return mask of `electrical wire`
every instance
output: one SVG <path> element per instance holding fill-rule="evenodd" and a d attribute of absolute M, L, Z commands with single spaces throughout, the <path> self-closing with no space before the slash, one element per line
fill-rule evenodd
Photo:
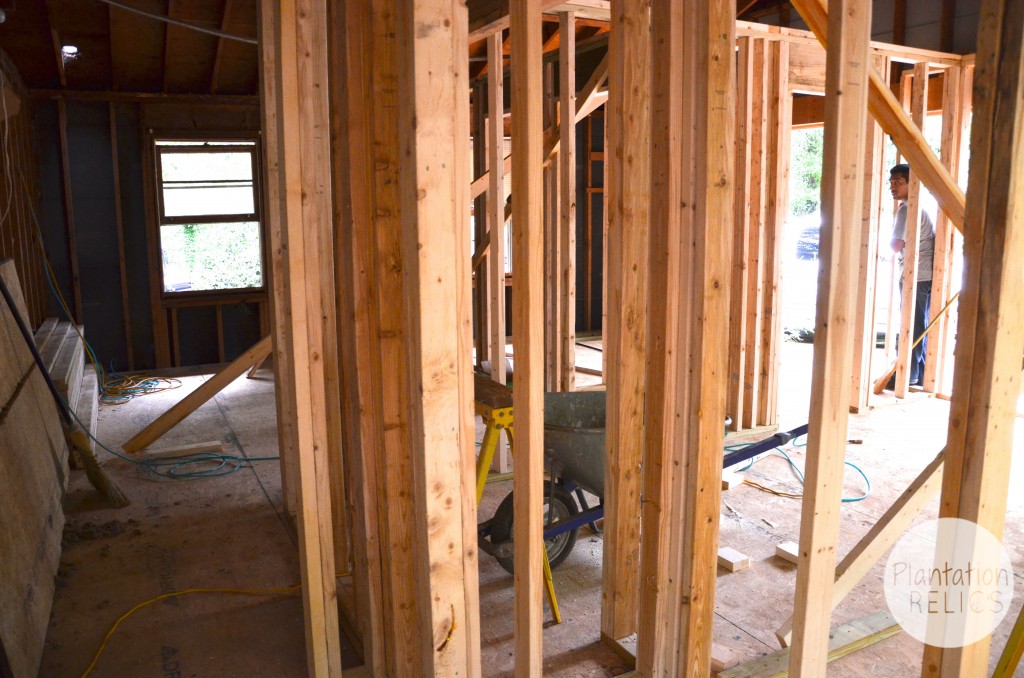
<path fill-rule="evenodd" d="M 845 465 L 850 467 L 862 477 L 866 486 L 865 492 L 860 496 L 842 498 L 841 503 L 851 503 L 865 500 L 871 495 L 872 487 L 869 477 L 861 468 L 849 461 L 844 461 Z M 757 489 L 779 496 L 790 498 L 803 498 L 803 493 L 791 493 L 766 486 L 744 477 L 743 482 Z M 805 482 L 805 477 L 803 472 L 793 459 L 780 446 L 773 449 L 783 456 L 788 463 L 794 475 L 802 486 Z M 753 458 L 743 467 L 736 470 L 737 474 L 748 470 L 757 462 L 767 457 L 770 452 L 762 456 Z M 791 442 L 792 447 L 806 447 L 807 443 L 806 436 L 800 436 Z M 734 451 L 747 446 L 745 445 L 732 445 L 723 448 L 727 451 Z"/>
<path fill-rule="evenodd" d="M 215 588 L 192 588 L 158 595 L 134 606 L 123 614 L 113 623 L 104 636 L 91 661 L 82 674 L 82 678 L 86 678 L 91 674 L 111 639 L 122 623 L 136 612 L 161 601 L 190 594 L 206 594 L 211 593 L 258 596 L 264 597 L 290 595 L 298 592 L 302 589 L 300 584 L 286 586 L 257 589 Z M 352 576 L 352 569 L 336 574 L 336 579 Z"/>
<path fill-rule="evenodd" d="M 0 219 L 0 223 L 5 222 L 12 208 L 14 193 L 14 182 L 12 174 L 9 150 L 10 140 L 10 130 L 11 122 L 7 102 L 6 87 L 8 76 L 0 70 L 0 99 L 2 99 L 3 119 L 4 123 L 3 140 L 4 182 L 7 192 L 7 197 L 5 209 Z"/>
<path fill-rule="evenodd" d="M 260 589 L 208 588 L 194 588 L 162 594 L 149 599 L 136 605 L 120 616 L 112 625 L 104 636 L 91 661 L 82 674 L 82 678 L 86 678 L 92 673 L 108 644 L 120 625 L 134 613 L 149 606 L 161 601 L 190 594 L 211 593 L 258 596 L 272 596 L 291 595 L 301 590 L 301 584 L 283 587 Z"/>
<path fill-rule="evenodd" d="M 229 33 L 215 29 L 207 28 L 193 23 L 154 13 L 114 0 L 98 0 L 108 5 L 144 16 L 148 18 L 186 28 L 217 37 L 233 40 L 254 45 L 259 44 L 257 39 Z"/>

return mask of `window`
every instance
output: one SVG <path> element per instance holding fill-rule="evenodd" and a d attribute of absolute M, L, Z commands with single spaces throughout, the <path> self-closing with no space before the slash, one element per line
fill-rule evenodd
<path fill-rule="evenodd" d="M 255 141 L 201 141 L 155 140 L 158 208 L 163 290 L 165 294 L 208 291 L 261 289 L 264 285 L 263 253 L 257 170 L 257 146 Z"/>

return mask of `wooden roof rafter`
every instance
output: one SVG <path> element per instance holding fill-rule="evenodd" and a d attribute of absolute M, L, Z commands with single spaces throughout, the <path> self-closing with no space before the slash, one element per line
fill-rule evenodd
<path fill-rule="evenodd" d="M 164 54 L 161 78 L 162 78 L 161 91 L 165 93 L 168 92 L 168 74 L 170 61 L 171 37 L 171 30 L 172 26 L 169 22 L 164 24 Z M 167 0 L 166 12 L 166 16 L 173 17 L 175 8 L 175 0 Z"/>
<path fill-rule="evenodd" d="M 209 90 L 210 94 L 216 94 L 224 48 L 225 39 L 222 37 L 218 37 L 214 59 L 211 71 Z M 221 32 L 228 32 L 233 0 L 224 0 L 220 28 Z"/>
<path fill-rule="evenodd" d="M 62 88 L 67 88 L 66 72 L 61 39 L 58 33 L 54 22 L 55 10 L 53 6 L 53 0 L 46 0 L 45 4 L 46 10 L 46 18 L 48 26 L 55 58 L 59 82 Z"/>
<path fill-rule="evenodd" d="M 114 39 L 113 41 L 114 29 L 113 23 L 114 7 L 106 4 L 108 32 L 110 36 L 107 47 L 111 66 L 110 71 L 110 83 L 112 92 L 120 89 L 120 79 L 118 75 L 118 63 L 115 59 L 114 50 Z"/>

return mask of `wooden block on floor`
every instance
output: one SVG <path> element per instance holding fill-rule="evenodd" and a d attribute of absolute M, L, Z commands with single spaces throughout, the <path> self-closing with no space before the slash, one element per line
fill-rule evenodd
<path fill-rule="evenodd" d="M 730 547 L 723 547 L 718 550 L 717 559 L 718 565 L 732 572 L 736 572 L 746 569 L 750 566 L 750 557 Z"/>
<path fill-rule="evenodd" d="M 724 671 L 733 667 L 739 664 L 739 657 L 732 649 L 713 642 L 711 654 L 711 670 L 716 673 Z"/>
<path fill-rule="evenodd" d="M 776 556 L 796 565 L 798 560 L 799 545 L 794 542 L 786 542 L 776 546 L 775 553 Z"/>
<path fill-rule="evenodd" d="M 722 490 L 725 491 L 730 490 L 743 483 L 743 476 L 737 473 L 729 471 L 723 471 L 722 478 Z"/>

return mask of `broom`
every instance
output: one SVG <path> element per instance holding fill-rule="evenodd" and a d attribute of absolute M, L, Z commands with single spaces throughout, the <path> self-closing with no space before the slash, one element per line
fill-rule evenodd
<path fill-rule="evenodd" d="M 130 502 L 120 489 L 101 468 L 93 450 L 90 445 L 88 433 L 75 423 L 64 402 L 56 388 L 38 352 L 35 342 L 17 309 L 6 283 L 0 277 L 0 290 L 39 369 L 55 401 L 58 410 L 62 416 L 65 436 L 68 444 L 74 447 L 81 454 L 87 477 L 93 487 L 106 497 L 110 503 L 116 507 L 126 507 Z"/>
<path fill-rule="evenodd" d="M 924 337 L 960 295 L 957 291 L 947 302 L 938 314 L 935 315 L 921 334 L 916 339 L 911 347 L 911 352 L 922 341 Z M 897 369 L 897 363 L 894 361 L 889 370 L 873 384 L 873 393 L 877 395 L 881 394 L 890 378 L 894 376 Z"/>

